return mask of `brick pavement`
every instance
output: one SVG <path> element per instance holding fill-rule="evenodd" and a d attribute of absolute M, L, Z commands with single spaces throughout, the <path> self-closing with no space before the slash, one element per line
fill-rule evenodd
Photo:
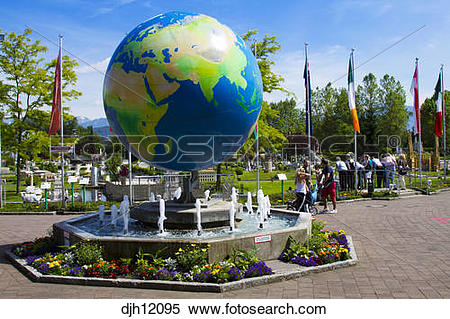
<path fill-rule="evenodd" d="M 0 216 L 0 298 L 450 298 L 450 224 L 445 223 L 446 219 L 432 219 L 436 217 L 446 217 L 450 223 L 450 193 L 446 192 L 434 196 L 403 199 L 392 201 L 368 201 L 342 204 L 338 206 L 339 214 L 321 216 L 320 219 L 328 221 L 328 229 L 343 229 L 352 236 L 359 259 L 359 265 L 324 273 L 314 274 L 294 280 L 220 294 L 100 287 L 95 287 L 33 283 L 12 267 L 3 255 L 3 250 L 10 244 L 32 239 L 46 233 L 52 223 L 71 217 L 65 216 Z"/>

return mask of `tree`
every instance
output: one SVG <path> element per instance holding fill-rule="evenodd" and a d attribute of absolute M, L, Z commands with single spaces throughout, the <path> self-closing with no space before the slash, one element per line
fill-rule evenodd
<path fill-rule="evenodd" d="M 380 121 L 380 130 L 383 135 L 392 136 L 399 136 L 406 146 L 407 141 L 407 125 L 409 117 L 409 113 L 405 105 L 406 99 L 406 95 L 401 83 L 392 76 L 386 74 L 380 81 L 380 97 L 383 115 Z"/>
<path fill-rule="evenodd" d="M 46 64 L 42 56 L 48 49 L 37 40 L 33 42 L 31 38 L 32 30 L 27 28 L 23 34 L 6 33 L 5 40 L 1 43 L 0 58 L 0 70 L 5 77 L 8 84 L 7 95 L 3 102 L 5 117 L 10 121 L 5 139 L 9 145 L 10 151 L 16 154 L 16 192 L 19 193 L 20 181 L 20 171 L 22 164 L 22 159 L 29 159 L 36 142 L 36 138 L 43 142 L 43 133 L 36 134 L 36 128 L 45 126 L 39 112 L 44 105 L 51 105 L 53 88 L 54 70 L 56 63 L 56 59 Z M 71 88 L 76 82 L 77 78 L 73 68 L 78 64 L 65 55 L 62 60 L 62 94 L 64 102 L 78 97 L 81 93 Z"/>
<path fill-rule="evenodd" d="M 377 138 L 380 131 L 380 123 L 381 105 L 380 90 L 378 86 L 376 77 L 371 72 L 363 78 L 363 84 L 358 86 L 356 94 L 356 106 L 357 104 L 361 134 L 365 136 L 366 140 L 366 144 L 377 144 Z"/>
<path fill-rule="evenodd" d="M 279 131 L 286 136 L 292 134 L 299 133 L 305 130 L 305 113 L 296 107 L 297 103 L 294 98 L 290 98 L 276 103 L 270 103 L 270 108 L 278 112 L 278 116 L 271 118 L 267 124 L 275 128 Z"/>
<path fill-rule="evenodd" d="M 263 91 L 269 93 L 275 90 L 279 90 L 287 92 L 284 88 L 281 87 L 281 83 L 285 81 L 281 76 L 276 74 L 272 71 L 272 67 L 276 63 L 270 58 L 280 50 L 281 46 L 274 36 L 265 35 L 262 41 L 256 41 L 257 30 L 250 30 L 242 37 L 244 41 L 250 43 L 250 47 L 256 58 L 258 63 L 259 68 L 261 73 L 263 85 Z"/>

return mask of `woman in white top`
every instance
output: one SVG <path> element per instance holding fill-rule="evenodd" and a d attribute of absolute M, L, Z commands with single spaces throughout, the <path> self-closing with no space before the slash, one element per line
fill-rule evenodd
<path fill-rule="evenodd" d="M 296 186 L 296 197 L 297 195 L 296 203 L 296 207 L 298 207 L 304 203 L 306 196 L 309 191 L 309 189 L 307 185 L 306 180 L 310 175 L 308 173 L 307 174 L 303 168 L 299 168 L 297 171 L 295 180 Z"/>

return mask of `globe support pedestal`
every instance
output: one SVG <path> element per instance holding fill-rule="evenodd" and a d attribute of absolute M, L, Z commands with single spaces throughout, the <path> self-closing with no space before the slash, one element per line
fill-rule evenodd
<path fill-rule="evenodd" d="M 199 188 L 199 172 L 197 171 L 193 171 L 190 176 L 187 176 L 183 177 L 183 188 L 181 196 L 178 200 L 175 201 L 178 203 L 195 203 L 196 199 L 196 198 L 193 193 L 193 190 Z"/>

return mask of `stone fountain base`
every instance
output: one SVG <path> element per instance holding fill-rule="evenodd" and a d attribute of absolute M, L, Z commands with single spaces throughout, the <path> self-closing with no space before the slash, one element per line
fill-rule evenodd
<path fill-rule="evenodd" d="M 196 237 L 178 239 L 155 236 L 151 238 L 139 238 L 127 236 L 114 236 L 110 235 L 98 236 L 81 229 L 78 225 L 91 219 L 98 220 L 98 213 L 87 214 L 73 219 L 53 224 L 53 233 L 58 244 L 68 246 L 80 241 L 87 240 L 97 241 L 103 246 L 105 257 L 110 259 L 119 258 L 133 258 L 141 248 L 144 252 L 153 253 L 163 250 L 164 257 L 172 256 L 180 248 L 193 244 L 200 244 L 209 245 L 208 254 L 208 262 L 222 261 L 226 256 L 231 255 L 234 249 L 251 250 L 256 249 L 256 257 L 265 260 L 276 259 L 285 247 L 290 236 L 299 242 L 304 243 L 311 232 L 311 215 L 307 213 L 302 213 L 281 209 L 271 208 L 272 217 L 277 215 L 295 218 L 295 225 L 280 230 L 270 230 L 262 229 L 253 233 L 231 233 L 227 237 L 211 238 Z"/>
<path fill-rule="evenodd" d="M 174 201 L 165 201 L 165 215 L 167 218 L 164 223 L 164 229 L 177 229 L 181 230 L 196 229 L 197 220 L 195 204 L 187 203 L 178 203 Z M 222 200 L 211 200 L 206 203 L 203 203 L 201 207 L 201 224 L 203 228 L 212 228 L 229 226 L 230 222 L 229 211 L 230 203 Z M 132 208 L 130 212 L 130 217 L 140 221 L 157 229 L 157 224 L 159 217 L 159 202 L 148 202 Z M 239 216 L 243 209 L 243 205 L 238 203 L 235 219 L 239 221 Z"/>

